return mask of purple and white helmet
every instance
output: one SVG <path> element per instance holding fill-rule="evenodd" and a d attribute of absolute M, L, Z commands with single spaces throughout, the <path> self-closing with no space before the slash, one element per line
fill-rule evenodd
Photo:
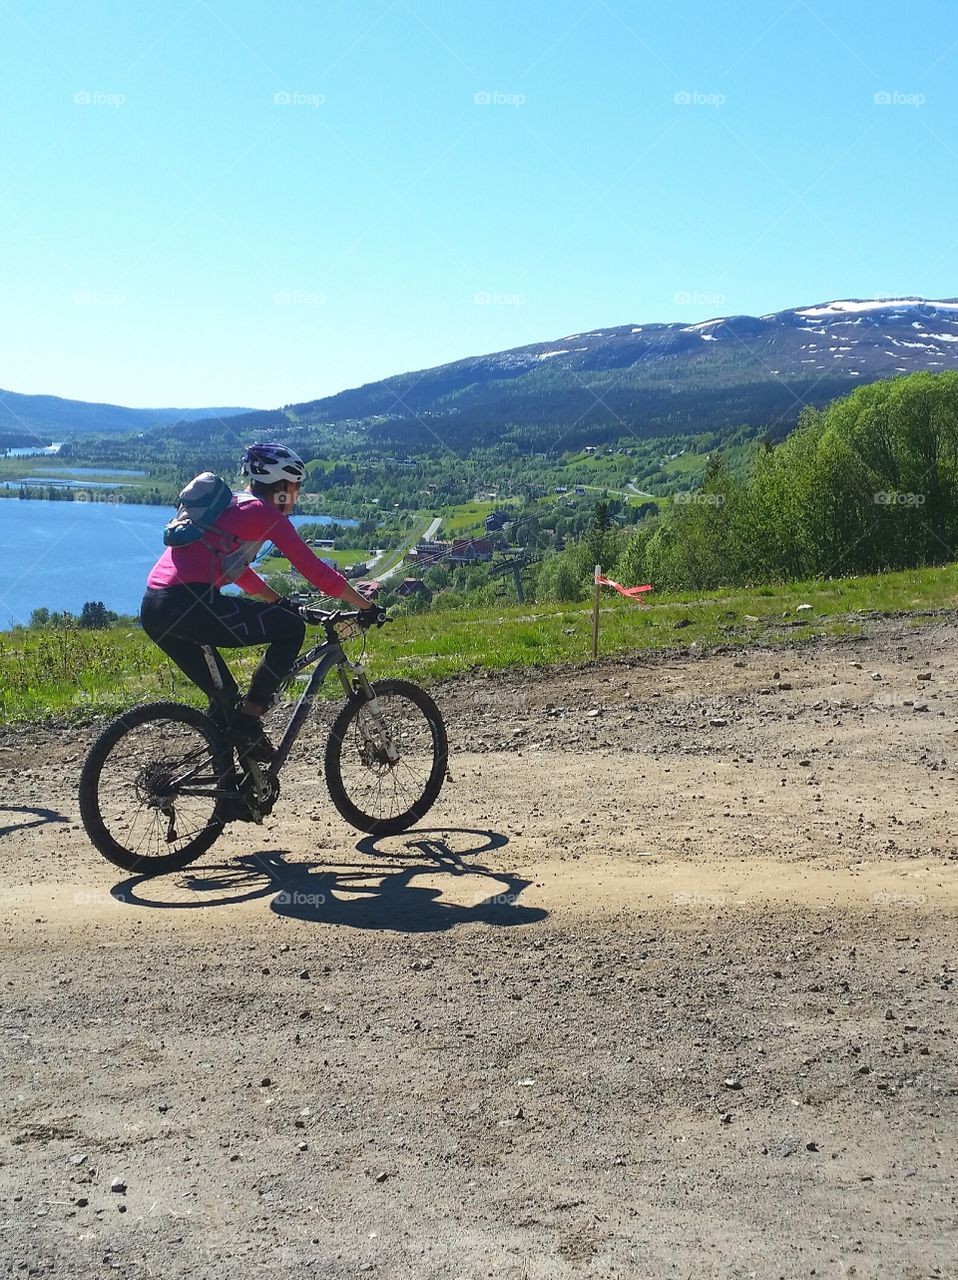
<path fill-rule="evenodd" d="M 282 444 L 274 443 L 254 443 L 246 448 L 242 463 L 242 475 L 258 483 L 269 485 L 284 480 L 294 484 L 300 484 L 306 476 L 306 466 L 297 454 Z"/>

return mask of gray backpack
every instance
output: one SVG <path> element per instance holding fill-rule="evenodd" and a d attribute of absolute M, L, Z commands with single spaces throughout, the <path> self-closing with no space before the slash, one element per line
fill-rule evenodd
<path fill-rule="evenodd" d="M 230 505 L 233 495 L 229 485 L 221 478 L 207 471 L 194 478 L 179 494 L 177 513 L 164 528 L 164 544 L 171 547 L 182 547 L 200 541 L 211 552 L 211 590 L 217 576 L 223 577 L 227 582 L 235 582 L 255 559 L 264 540 L 249 541 L 215 528 L 216 521 Z"/>

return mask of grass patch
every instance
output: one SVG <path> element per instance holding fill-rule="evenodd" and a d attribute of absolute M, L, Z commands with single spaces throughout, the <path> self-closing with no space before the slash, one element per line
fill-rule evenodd
<path fill-rule="evenodd" d="M 785 644 L 817 637 L 860 634 L 865 615 L 903 613 L 919 626 L 920 612 L 954 608 L 958 597 L 958 565 L 864 577 L 788 584 L 775 587 L 655 596 L 639 605 L 604 592 L 601 607 L 600 654 L 605 656 L 690 646 Z M 202 697 L 139 630 L 125 625 L 102 631 L 58 630 L 0 632 L 0 724 L 60 717 L 81 718 L 113 712 L 140 701 L 171 697 L 202 706 Z M 481 608 L 408 616 L 369 636 L 369 659 L 372 676 L 401 675 L 428 682 L 477 668 L 494 669 L 588 662 L 591 654 L 591 607 L 587 604 L 545 603 Z M 227 658 L 240 683 L 249 678 L 262 650 L 228 651 Z M 332 697 L 338 688 L 332 680 L 326 685 Z M 798 613 L 799 604 L 812 605 Z"/>
<path fill-rule="evenodd" d="M 442 522 L 437 537 L 448 539 L 485 532 L 485 518 L 492 512 L 515 504 L 500 502 L 487 501 L 462 504 L 441 508 L 437 514 L 442 515 Z"/>
<path fill-rule="evenodd" d="M 370 558 L 368 548 L 339 549 L 311 548 L 316 556 L 324 560 L 331 560 L 339 569 L 361 562 L 366 563 Z M 291 566 L 286 558 L 276 554 L 265 556 L 254 565 L 254 569 L 272 573 L 291 573 Z"/>
<path fill-rule="evenodd" d="M 685 452 L 663 464 L 661 469 L 664 474 L 689 477 L 703 471 L 707 460 L 707 455 L 693 452 Z"/>

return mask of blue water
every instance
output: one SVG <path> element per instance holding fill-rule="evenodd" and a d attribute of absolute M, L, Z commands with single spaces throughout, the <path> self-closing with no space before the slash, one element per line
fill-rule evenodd
<path fill-rule="evenodd" d="M 147 473 L 143 470 L 138 470 L 121 467 L 109 468 L 102 468 L 82 466 L 60 466 L 45 468 L 45 474 L 54 475 L 60 474 L 65 475 L 111 476 L 116 475 L 135 477 L 144 477 Z"/>
<path fill-rule="evenodd" d="M 133 486 L 135 481 L 118 481 L 114 480 L 106 482 L 100 480 L 66 479 L 50 476 L 46 477 L 25 477 L 14 480 L 0 481 L 1 488 L 18 490 L 23 486 L 48 490 L 52 487 L 62 489 L 73 488 L 113 489 Z"/>
<path fill-rule="evenodd" d="M 71 502 L 67 501 L 0 499 L 0 631 L 28 621 L 33 608 L 42 607 L 79 614 L 85 601 L 102 601 L 108 609 L 125 614 L 137 614 L 148 571 L 163 551 L 162 531 L 174 508 L 130 504 L 117 501 Z M 293 516 L 294 524 L 330 522 L 328 516 Z M 342 525 L 356 522 L 338 520 Z"/>
<path fill-rule="evenodd" d="M 51 456 L 59 453 L 63 442 L 58 442 L 42 448 L 30 447 L 11 448 L 4 451 L 5 456 L 12 457 Z"/>

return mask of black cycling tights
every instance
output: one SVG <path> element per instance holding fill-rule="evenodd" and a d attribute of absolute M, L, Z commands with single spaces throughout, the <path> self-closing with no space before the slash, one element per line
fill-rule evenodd
<path fill-rule="evenodd" d="M 288 608 L 214 591 L 211 600 L 209 584 L 185 584 L 161 588 L 147 588 L 141 606 L 140 617 L 144 631 L 207 696 L 215 707 L 221 700 L 201 646 L 213 646 L 227 704 L 232 707 L 239 695 L 234 678 L 215 647 L 234 648 L 265 644 L 269 647 L 253 675 L 248 695 L 250 702 L 266 706 L 290 670 L 305 638 L 305 622 Z"/>

